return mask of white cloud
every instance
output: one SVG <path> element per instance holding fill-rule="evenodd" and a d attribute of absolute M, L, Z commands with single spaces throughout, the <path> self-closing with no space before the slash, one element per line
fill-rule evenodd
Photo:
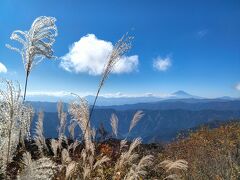
<path fill-rule="evenodd" d="M 197 35 L 200 39 L 201 38 L 205 37 L 207 35 L 208 31 L 207 29 L 204 29 L 199 31 L 198 30 Z"/>
<path fill-rule="evenodd" d="M 100 96 L 107 98 L 130 98 L 145 97 L 154 97 L 163 98 L 167 98 L 172 96 L 171 94 L 163 93 L 149 93 L 151 92 L 143 93 L 127 93 L 117 92 L 115 93 L 109 93 L 101 94 Z"/>
<path fill-rule="evenodd" d="M 74 97 L 72 93 L 73 92 L 63 91 L 31 91 L 27 92 L 27 95 L 33 97 L 42 96 L 57 97 L 72 97 L 70 96 Z M 86 92 L 74 92 L 74 94 L 77 94 L 82 97 L 89 95 L 94 95 L 94 93 Z"/>
<path fill-rule="evenodd" d="M 91 75 L 99 75 L 101 74 L 110 54 L 113 49 L 113 45 L 111 42 L 98 39 L 94 34 L 88 34 L 80 39 L 80 40 L 76 42 L 69 48 L 69 52 L 65 55 L 61 57 L 62 61 L 60 64 L 61 67 L 66 70 L 71 72 L 80 73 L 87 73 Z M 113 73 L 128 73 L 133 71 L 137 69 L 138 63 L 138 57 L 139 56 L 136 55 L 132 56 L 125 56 L 121 58 L 113 71 Z"/>
<path fill-rule="evenodd" d="M 236 83 L 235 89 L 239 91 L 240 91 L 240 83 L 238 83 L 237 85 Z"/>
<path fill-rule="evenodd" d="M 106 98 L 114 98 L 127 97 L 127 94 L 121 92 L 117 92 L 115 93 L 106 93 L 99 95 Z"/>
<path fill-rule="evenodd" d="M 110 93 L 104 93 L 100 95 L 101 97 L 110 98 L 128 98 L 145 97 L 152 97 L 167 98 L 172 96 L 171 94 L 163 93 L 129 93 L 117 92 L 114 92 Z M 72 95 L 72 92 L 64 91 L 30 91 L 26 94 L 30 97 L 46 97 L 65 98 L 74 98 L 74 95 Z M 91 96 L 95 96 L 95 92 L 74 92 L 74 94 L 77 94 L 82 97 Z"/>
<path fill-rule="evenodd" d="M 145 93 L 145 96 L 148 97 L 153 97 L 155 95 L 152 93 Z"/>
<path fill-rule="evenodd" d="M 0 62 L 0 73 L 7 73 L 7 69 L 5 65 Z"/>
<path fill-rule="evenodd" d="M 44 91 L 31 91 L 27 93 L 29 97 L 30 96 L 50 96 L 59 97 L 71 95 L 71 94 L 70 92 L 60 91 L 54 91 L 50 92 Z"/>
<path fill-rule="evenodd" d="M 165 71 L 170 68 L 172 64 L 171 61 L 170 57 L 163 58 L 159 57 L 158 56 L 155 60 L 154 58 L 153 66 L 154 68 L 160 71 Z"/>

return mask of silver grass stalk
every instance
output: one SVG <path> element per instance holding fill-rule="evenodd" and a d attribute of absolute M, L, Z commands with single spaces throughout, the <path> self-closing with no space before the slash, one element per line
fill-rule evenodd
<path fill-rule="evenodd" d="M 57 104 L 58 118 L 59 120 L 58 135 L 59 148 L 61 149 L 62 147 L 62 142 L 64 141 L 65 135 L 66 122 L 67 114 L 68 113 L 64 112 L 63 107 L 64 106 L 62 102 L 60 100 Z"/>
<path fill-rule="evenodd" d="M 123 151 L 121 150 L 127 146 L 127 141 L 128 140 L 124 139 L 120 141 L 120 151 Z"/>
<path fill-rule="evenodd" d="M 34 138 L 35 144 L 37 145 L 38 149 L 41 154 L 42 156 L 43 154 L 44 149 L 47 149 L 47 146 L 45 140 L 43 129 L 43 123 L 44 115 L 43 111 L 40 111 L 38 114 L 38 121 L 36 122 L 36 126 Z"/>
<path fill-rule="evenodd" d="M 70 135 L 70 139 L 71 137 L 73 141 L 75 138 L 75 129 L 77 125 L 78 124 L 74 121 L 71 121 L 69 127 L 68 125 L 68 130 Z"/>
<path fill-rule="evenodd" d="M 141 138 L 138 138 L 134 139 L 132 143 L 131 143 L 129 148 L 128 151 L 124 152 L 123 151 L 120 157 L 116 163 L 115 168 L 115 174 L 114 176 L 116 177 L 120 175 L 118 175 L 119 173 L 122 177 L 122 175 L 124 172 L 126 167 L 130 165 L 130 167 L 133 163 L 133 161 L 134 161 L 138 158 L 138 154 L 133 152 L 135 148 L 141 144 Z"/>
<path fill-rule="evenodd" d="M 110 121 L 111 121 L 111 125 L 113 134 L 117 137 L 117 136 L 118 130 L 117 132 L 118 126 L 118 116 L 117 118 L 116 114 L 112 114 Z"/>
<path fill-rule="evenodd" d="M 122 37 L 115 45 L 112 51 L 106 64 L 105 64 L 101 79 L 99 83 L 98 89 L 95 97 L 94 102 L 92 106 L 87 124 L 87 128 L 92 116 L 92 114 L 94 109 L 100 92 L 105 82 L 109 76 L 109 74 L 113 71 L 116 64 L 118 63 L 122 56 L 130 50 L 132 46 L 132 42 L 133 38 L 132 36 L 128 36 L 128 34 L 126 34 L 122 36 Z M 84 133 L 82 134 L 85 134 L 85 130 Z"/>
<path fill-rule="evenodd" d="M 72 175 L 73 177 L 73 175 L 77 170 L 77 163 L 74 161 L 72 161 L 67 165 L 66 170 L 66 174 L 65 175 L 66 179 L 73 179 Z"/>
<path fill-rule="evenodd" d="M 60 124 L 58 130 L 58 136 L 59 138 L 65 134 L 66 122 L 67 115 L 64 111 L 63 108 L 63 104 L 60 100 L 57 105 L 58 115 L 59 122 Z"/>
<path fill-rule="evenodd" d="M 93 154 L 89 154 L 87 150 L 84 148 L 81 153 L 81 158 L 82 162 L 81 160 L 82 165 L 81 170 L 81 175 L 83 179 L 86 179 L 91 176 L 91 170 L 93 166 Z"/>
<path fill-rule="evenodd" d="M 107 161 L 108 159 L 107 157 L 103 157 L 99 159 L 96 161 L 95 148 L 93 141 L 94 138 L 96 133 L 95 129 L 90 129 L 90 123 L 88 127 L 87 124 L 89 117 L 89 108 L 88 104 L 86 100 L 76 95 L 77 96 L 77 100 L 69 104 L 69 115 L 70 113 L 72 119 L 72 123 L 76 121 L 82 131 L 86 130 L 86 132 L 84 136 L 83 135 L 84 141 L 84 147 L 81 152 L 81 158 L 80 162 L 76 164 L 79 169 L 80 167 L 80 171 L 79 174 L 81 179 L 91 179 L 92 173 L 101 169 L 103 163 Z M 71 144 L 69 148 L 73 148 L 73 151 L 79 143 L 76 141 L 74 141 L 78 143 L 75 143 Z M 74 167 L 75 169 L 75 165 L 73 165 Z"/>
<path fill-rule="evenodd" d="M 19 84 L 15 84 L 11 81 L 2 79 L 0 82 L 0 138 L 0 165 L 4 175 L 5 173 L 5 169 L 7 165 L 11 160 L 14 152 L 15 152 L 17 146 L 21 141 L 23 146 L 24 139 L 29 138 L 30 134 L 30 126 L 33 116 L 33 110 L 31 106 L 25 105 L 22 104 L 21 94 L 21 90 Z"/>
<path fill-rule="evenodd" d="M 53 51 L 52 47 L 55 41 L 55 37 L 57 36 L 57 28 L 55 24 L 56 20 L 54 17 L 51 17 L 41 16 L 37 18 L 36 18 L 31 27 L 28 31 L 24 31 L 18 30 L 14 31 L 11 36 L 10 39 L 18 42 L 23 46 L 20 48 L 13 47 L 7 44 L 6 46 L 11 49 L 17 51 L 22 57 L 22 59 L 24 67 L 26 73 L 25 84 L 23 101 L 25 100 L 26 94 L 27 84 L 29 75 L 33 67 L 43 60 L 45 58 L 51 59 L 55 57 L 53 55 Z"/>
<path fill-rule="evenodd" d="M 188 162 L 184 160 L 181 159 L 179 160 L 174 161 L 170 160 L 165 160 L 159 164 L 165 169 L 166 172 L 170 172 L 170 171 L 174 172 L 174 170 L 176 170 L 187 171 L 188 167 Z M 181 176 L 177 173 L 171 173 L 171 174 L 164 178 L 165 179 L 171 179 L 176 180 L 181 179 Z"/>
<path fill-rule="evenodd" d="M 95 141 L 96 135 L 96 129 L 93 127 L 91 130 L 91 134 L 93 141 Z"/>
<path fill-rule="evenodd" d="M 103 171 L 103 164 L 110 160 L 107 156 L 103 156 L 99 159 L 96 159 L 96 157 L 94 155 L 90 154 L 87 153 L 86 149 L 83 149 L 81 153 L 82 160 L 80 164 L 79 164 L 81 168 L 81 172 L 82 179 L 92 179 L 94 176 L 94 179 L 98 179 L 99 178 L 97 174 L 95 173 L 100 173 L 100 176 L 104 176 Z M 96 161 L 95 163 L 93 162 Z"/>
<path fill-rule="evenodd" d="M 94 152 L 94 145 L 92 141 L 92 132 L 89 124 L 89 126 L 88 127 L 89 112 L 89 108 L 88 104 L 86 100 L 78 96 L 77 96 L 78 101 L 77 101 L 70 103 L 69 109 L 69 113 L 72 117 L 72 119 L 76 121 L 79 126 L 81 130 L 84 134 L 83 139 L 84 137 L 85 147 L 88 151 L 90 150 L 93 154 Z M 85 130 L 85 134 L 84 132 Z"/>
<path fill-rule="evenodd" d="M 20 121 L 20 138 L 22 142 L 24 142 L 24 139 L 29 139 L 30 137 L 30 126 L 34 115 L 34 111 L 32 107 L 28 105 L 22 105 L 21 111 L 19 115 Z M 24 146 L 24 143 L 22 143 L 23 144 Z"/>
<path fill-rule="evenodd" d="M 21 98 L 20 96 L 21 92 L 19 84 L 15 86 L 12 81 L 5 80 L 1 80 L 0 83 L 1 88 L 0 91 L 0 134 L 1 138 L 0 139 L 0 145 L 1 153 L 0 160 L 2 165 L 3 163 L 3 171 L 5 171 L 5 168 L 12 158 L 13 152 L 15 151 L 19 141 L 19 134 L 21 127 L 22 126 L 18 127 L 21 122 L 19 118 L 19 115 L 21 111 Z"/>
<path fill-rule="evenodd" d="M 142 140 L 141 138 L 135 138 L 131 144 L 129 148 L 128 153 L 131 154 L 134 149 L 141 144 Z"/>
<path fill-rule="evenodd" d="M 164 180 L 169 179 L 176 180 L 180 180 L 182 179 L 178 176 L 180 175 L 174 174 L 170 174 L 172 175 L 168 175 L 168 176 L 164 178 Z"/>
<path fill-rule="evenodd" d="M 131 121 L 128 133 L 128 135 L 131 131 L 137 124 L 144 115 L 143 111 L 137 111 L 134 115 L 134 116 Z"/>
<path fill-rule="evenodd" d="M 69 152 L 72 148 L 72 152 L 74 156 L 75 151 L 78 145 L 79 147 L 80 143 L 76 140 L 68 146 L 68 150 Z"/>
<path fill-rule="evenodd" d="M 167 172 L 174 169 L 177 169 L 185 171 L 188 169 L 188 162 L 184 160 L 180 159 L 180 160 L 173 161 L 169 160 L 165 160 L 159 164 L 162 165 L 165 169 L 166 167 L 166 170 Z"/>
<path fill-rule="evenodd" d="M 56 156 L 57 158 L 57 153 L 59 148 L 59 144 L 58 140 L 52 139 L 51 140 L 51 148 L 55 158 Z"/>
<path fill-rule="evenodd" d="M 23 153 L 22 164 L 24 164 L 24 168 L 23 171 L 18 174 L 18 179 L 21 180 L 30 180 L 28 179 L 35 180 L 42 180 L 51 179 L 53 178 L 57 168 L 56 164 L 48 158 L 46 158 L 44 157 L 37 160 L 36 161 L 32 160 L 31 155 L 29 152 Z"/>
<path fill-rule="evenodd" d="M 67 149 L 63 149 L 61 153 L 61 161 L 63 165 L 66 164 L 70 163 L 72 161 L 70 157 L 69 153 Z"/>
<path fill-rule="evenodd" d="M 153 158 L 155 158 L 151 155 L 147 155 L 147 156 L 142 157 L 137 166 L 135 170 L 135 177 L 143 176 L 146 175 L 147 171 L 146 173 L 145 168 L 150 166 L 151 164 L 152 166 Z"/>
<path fill-rule="evenodd" d="M 102 164 L 110 160 L 107 156 L 103 156 L 103 157 L 100 158 L 102 159 L 97 160 L 94 165 L 93 167 L 93 171 L 94 170 L 102 166 Z"/>
<path fill-rule="evenodd" d="M 137 165 L 133 165 L 128 173 L 124 178 L 126 180 L 131 180 L 140 179 L 144 177 L 147 173 L 147 170 L 146 172 L 145 168 L 150 166 L 151 165 L 153 160 L 153 156 L 152 155 L 149 155 L 142 157 L 138 164 Z"/>

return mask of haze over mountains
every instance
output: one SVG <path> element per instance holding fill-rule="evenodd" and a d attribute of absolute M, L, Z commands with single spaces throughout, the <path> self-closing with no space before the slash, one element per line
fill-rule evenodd
<path fill-rule="evenodd" d="M 110 119 L 112 113 L 118 114 L 119 122 L 119 138 L 124 138 L 127 134 L 129 125 L 134 113 L 138 110 L 144 111 L 144 116 L 132 133 L 129 137 L 132 138 L 139 136 L 143 138 L 144 142 L 169 141 L 174 139 L 179 132 L 186 131 L 189 129 L 194 129 L 204 124 L 216 124 L 240 120 L 240 99 L 236 98 L 225 97 L 212 99 L 209 99 L 191 95 L 183 91 L 179 91 L 166 98 L 159 98 L 151 96 L 147 97 L 126 97 L 112 98 L 100 97 L 91 120 L 91 125 L 98 129 L 101 123 L 109 134 L 111 134 Z M 56 128 L 58 125 L 57 106 L 57 102 L 44 102 L 30 101 L 36 111 L 43 110 L 45 113 L 44 127 L 46 137 L 56 137 L 57 133 Z M 33 131 L 35 122 L 37 118 L 35 115 L 31 130 Z M 64 110 L 67 111 L 68 104 L 64 102 Z M 92 96 L 87 96 L 90 103 L 93 101 Z M 70 116 L 68 116 L 67 121 L 69 124 L 70 120 Z"/>
<path fill-rule="evenodd" d="M 145 96 L 134 96 L 128 97 L 130 96 L 107 97 L 103 96 L 99 96 L 97 103 L 97 105 L 102 106 L 122 105 L 129 104 L 143 103 L 152 102 L 164 101 L 169 100 L 183 99 L 208 100 L 206 101 L 215 100 L 239 100 L 240 98 L 235 98 L 226 96 L 212 99 L 192 95 L 184 91 L 180 90 L 171 94 L 163 96 L 156 96 L 149 94 Z M 72 101 L 75 97 L 70 94 L 65 93 L 65 94 L 61 96 L 50 94 L 52 95 L 46 95 L 48 94 L 43 95 L 39 94 L 31 95 L 29 97 L 29 101 L 51 102 L 56 102 L 60 99 L 64 102 L 68 102 Z M 85 97 L 91 105 L 92 104 L 94 100 L 95 96 L 89 95 Z"/>

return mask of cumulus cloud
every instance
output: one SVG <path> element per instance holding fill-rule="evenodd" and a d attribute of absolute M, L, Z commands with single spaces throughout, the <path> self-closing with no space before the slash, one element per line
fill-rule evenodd
<path fill-rule="evenodd" d="M 164 71 L 168 70 L 171 66 L 172 65 L 170 57 L 163 58 L 159 57 L 158 56 L 155 60 L 154 58 L 153 66 L 154 68 L 160 71 Z"/>
<path fill-rule="evenodd" d="M 90 75 L 99 75 L 101 74 L 110 54 L 113 49 L 113 45 L 111 42 L 103 40 L 98 39 L 94 34 L 88 34 L 80 39 L 80 40 L 76 42 L 69 48 L 69 52 L 62 57 L 61 56 L 62 62 L 61 60 L 60 66 L 64 69 L 70 72 L 81 73 L 87 73 Z M 113 73 L 128 73 L 133 71 L 137 69 L 138 63 L 138 58 L 137 54 L 132 56 L 124 56 L 121 58 L 113 71 Z"/>
<path fill-rule="evenodd" d="M 240 82 L 236 84 L 235 89 L 239 91 L 240 91 Z"/>
<path fill-rule="evenodd" d="M 7 69 L 5 65 L 0 62 L 0 73 L 7 73 Z"/>

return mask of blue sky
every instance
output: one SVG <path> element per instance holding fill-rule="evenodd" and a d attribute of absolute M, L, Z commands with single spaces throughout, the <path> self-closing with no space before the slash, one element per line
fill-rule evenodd
<path fill-rule="evenodd" d="M 84 1 L 78 0 L 26 0 L 22 1 L 16 0 L 0 0 L 0 63 L 0 71 L 2 63 L 7 69 L 7 73 L 1 72 L 0 76 L 19 81 L 23 85 L 25 75 L 20 55 L 6 48 L 5 44 L 13 44 L 9 38 L 13 30 L 28 30 L 36 17 L 41 16 L 55 16 L 59 34 L 54 45 L 55 55 L 59 57 L 56 61 L 46 60 L 32 70 L 29 80 L 28 92 L 33 94 L 42 92 L 49 93 L 75 92 L 83 95 L 95 93 L 100 76 L 89 71 L 100 72 L 95 62 L 101 62 L 102 55 L 96 56 L 92 59 L 88 56 L 84 60 L 85 54 L 81 48 L 86 47 L 84 43 L 93 44 L 91 48 L 92 54 L 103 46 L 97 46 L 101 41 L 107 53 L 112 45 L 127 32 L 134 36 L 133 47 L 126 57 L 125 61 L 130 59 L 130 63 L 125 62 L 108 80 L 101 94 L 109 94 L 140 95 L 151 93 L 155 95 L 164 95 L 179 90 L 183 90 L 195 95 L 206 97 L 231 96 L 240 97 L 240 0 L 204 0 L 200 1 L 174 0 L 88 0 Z M 71 72 L 67 71 L 60 65 L 66 55 L 70 53 L 73 48 L 80 52 L 74 57 L 67 57 L 67 61 L 78 61 L 79 68 L 72 67 Z M 83 62 L 88 64 L 82 67 Z"/>

